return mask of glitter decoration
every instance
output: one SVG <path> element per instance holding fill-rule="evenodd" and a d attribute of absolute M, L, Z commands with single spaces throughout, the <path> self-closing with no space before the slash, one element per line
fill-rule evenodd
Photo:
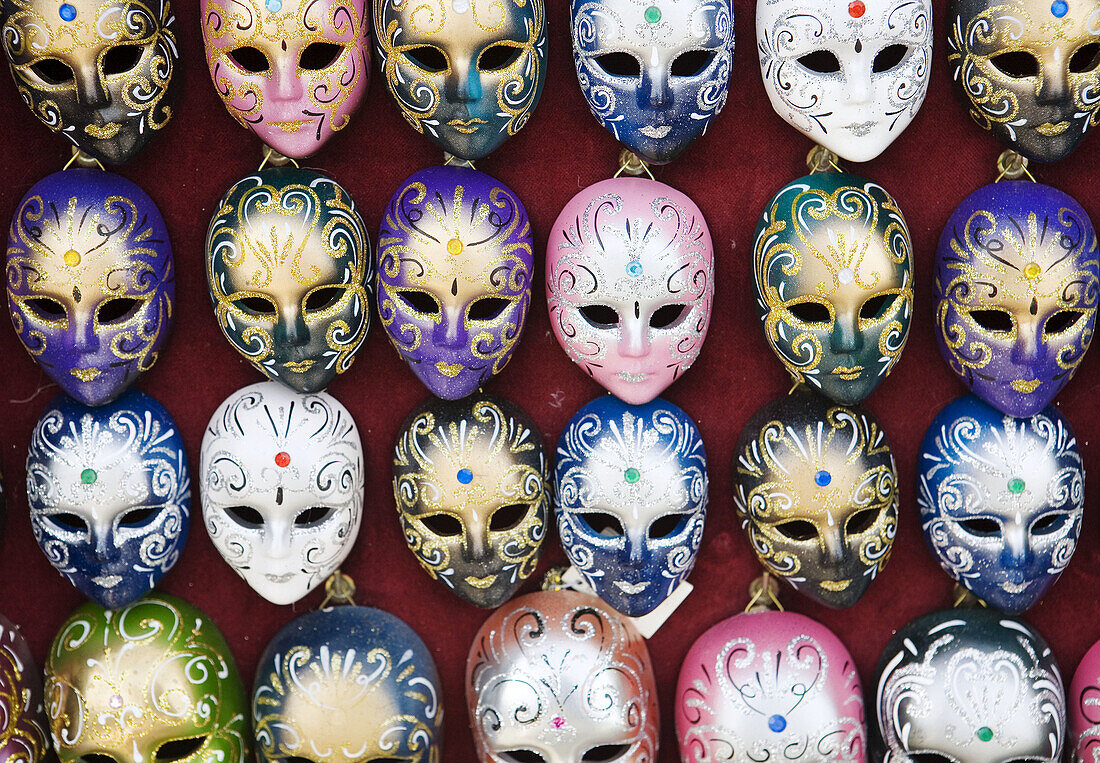
<path fill-rule="evenodd" d="M 778 733 L 784 731 L 787 725 L 786 719 L 782 716 L 777 714 L 769 717 L 768 722 L 769 728 L 774 732 Z"/>
<path fill-rule="evenodd" d="M 640 479 L 641 474 L 637 468 L 629 467 L 624 472 L 624 478 L 627 483 L 632 484 L 637 483 Z"/>
<path fill-rule="evenodd" d="M 452 238 L 447 242 L 446 248 L 449 255 L 456 256 L 462 253 L 464 247 L 462 242 L 457 238 Z"/>
<path fill-rule="evenodd" d="M 461 484 L 469 484 L 473 479 L 473 474 L 471 470 L 467 468 L 463 468 L 458 471 L 456 477 Z"/>
<path fill-rule="evenodd" d="M 993 739 L 993 732 L 988 726 L 982 726 L 976 732 L 976 737 L 983 742 L 987 742 Z"/>
<path fill-rule="evenodd" d="M 290 464 L 291 460 L 290 455 L 284 451 L 276 454 L 274 460 L 277 466 L 281 468 L 285 468 Z"/>
<path fill-rule="evenodd" d="M 643 271 L 643 265 L 637 260 L 632 260 L 627 264 L 626 271 L 632 277 L 638 277 L 642 275 Z"/>
<path fill-rule="evenodd" d="M 655 6 L 650 6 L 645 10 L 644 15 L 645 21 L 650 24 L 654 24 L 660 21 L 662 15 L 660 9 Z"/>
<path fill-rule="evenodd" d="M 1011 493 L 1016 494 L 1022 493 L 1027 485 L 1023 479 L 1017 477 L 1010 480 L 1008 484 L 1008 489 Z"/>
<path fill-rule="evenodd" d="M 1069 8 L 1066 0 L 1055 0 L 1051 6 L 1051 13 L 1058 18 L 1062 18 L 1067 15 Z"/>
<path fill-rule="evenodd" d="M 67 22 L 73 21 L 77 15 L 77 10 L 71 3 L 63 3 L 59 9 L 59 15 L 61 19 Z"/>
<path fill-rule="evenodd" d="M 820 487 L 826 487 L 831 483 L 832 479 L 831 474 L 825 470 L 819 470 L 814 476 L 815 483 Z"/>
<path fill-rule="evenodd" d="M 851 17 L 857 19 L 862 17 L 866 11 L 866 7 L 862 0 L 852 0 L 848 6 L 848 12 Z"/>
<path fill-rule="evenodd" d="M 86 468 L 81 473 L 80 478 L 82 483 L 89 485 L 94 484 L 97 480 L 98 476 L 95 470 L 90 468 Z"/>

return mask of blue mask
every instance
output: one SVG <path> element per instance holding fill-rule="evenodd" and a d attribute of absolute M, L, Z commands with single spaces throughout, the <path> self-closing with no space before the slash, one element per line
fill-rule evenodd
<path fill-rule="evenodd" d="M 708 495 L 708 477 L 704 446 L 694 421 L 680 408 L 659 398 L 643 405 L 629 405 L 608 394 L 583 407 L 574 415 L 560 437 L 557 451 L 555 505 L 559 534 L 572 564 L 605 602 L 627 616 L 639 616 L 654 610 L 691 572 L 701 543 Z"/>
<path fill-rule="evenodd" d="M 1081 454 L 1069 423 L 1052 406 L 1029 418 L 1008 417 L 971 394 L 946 406 L 931 424 L 921 446 L 918 500 L 924 537 L 942 566 L 950 575 L 984 601 L 1010 613 L 1021 613 L 1035 604 L 1060 575 L 1074 553 L 1080 530 L 1084 499 L 1084 474 Z"/>
<path fill-rule="evenodd" d="M 725 103 L 733 61 L 734 45 L 733 6 L 729 0 L 572 0 L 571 9 L 574 59 L 582 91 L 596 119 L 625 146 L 650 163 L 668 163 L 704 132 Z"/>
<path fill-rule="evenodd" d="M 93 409 L 63 395 L 54 399 L 35 425 L 27 457 L 27 494 L 34 536 L 49 560 L 78 590 L 104 608 L 115 609 L 128 605 L 152 589 L 178 559 L 188 535 L 190 508 L 190 481 L 184 444 L 173 419 L 155 399 L 132 389 L 113 402 Z"/>
<path fill-rule="evenodd" d="M 259 663 L 252 701 L 253 722 L 259 763 L 274 761 L 410 760 L 437 761 L 441 759 L 443 713 L 441 684 L 430 652 L 415 632 L 400 619 L 381 610 L 360 606 L 341 606 L 303 614 L 281 629 L 267 647 Z"/>

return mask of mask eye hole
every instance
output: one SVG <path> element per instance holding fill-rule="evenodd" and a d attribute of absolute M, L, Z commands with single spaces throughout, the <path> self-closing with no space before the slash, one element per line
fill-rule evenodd
<path fill-rule="evenodd" d="M 612 52 L 595 57 L 595 62 L 607 75 L 622 77 L 639 77 L 641 73 L 641 65 L 637 58 L 630 54 L 621 52 Z"/>
<path fill-rule="evenodd" d="M 262 514 L 252 507 L 242 505 L 227 507 L 223 511 L 241 526 L 250 529 L 256 529 L 262 527 L 265 523 Z"/>
<path fill-rule="evenodd" d="M 308 758 L 299 756 L 292 756 L 281 759 L 286 763 L 316 763 Z M 382 759 L 384 761 L 388 759 Z"/>
<path fill-rule="evenodd" d="M 846 532 L 850 535 L 856 535 L 864 533 L 874 525 L 880 513 L 879 509 L 865 509 L 855 513 L 849 517 L 846 523 Z"/>
<path fill-rule="evenodd" d="M 527 504 L 514 504 L 501 507 L 495 510 L 490 519 L 489 527 L 490 531 L 500 532 L 507 531 L 514 529 L 520 524 L 527 515 L 529 507 Z"/>
<path fill-rule="evenodd" d="M 546 763 L 545 758 L 538 753 L 528 750 L 513 750 L 500 753 L 501 757 L 506 761 L 513 763 Z"/>
<path fill-rule="evenodd" d="M 979 517 L 962 520 L 957 520 L 960 527 L 969 534 L 978 537 L 989 538 L 1001 536 L 1001 526 L 995 519 Z"/>
<path fill-rule="evenodd" d="M 1078 74 L 1090 72 L 1100 67 L 1100 43 L 1092 42 L 1084 45 L 1077 50 L 1070 59 L 1069 66 L 1069 71 L 1074 74 Z"/>
<path fill-rule="evenodd" d="M 270 318 L 274 318 L 277 314 L 277 310 L 275 304 L 269 298 L 252 295 L 239 298 L 232 302 L 245 313 L 254 316 L 260 316 Z"/>
<path fill-rule="evenodd" d="M 425 292 L 412 290 L 400 291 L 398 296 L 410 309 L 416 312 L 427 315 L 437 315 L 440 311 L 439 304 L 435 297 Z"/>
<path fill-rule="evenodd" d="M 1072 310 L 1062 310 L 1049 317 L 1046 322 L 1044 328 L 1044 334 L 1049 335 L 1054 335 L 1062 333 L 1073 327 L 1083 316 L 1082 311 Z"/>
<path fill-rule="evenodd" d="M 860 318 L 864 320 L 876 320 L 880 319 L 886 315 L 896 299 L 897 294 L 892 293 L 888 294 L 882 294 L 871 297 L 864 302 L 860 310 Z"/>
<path fill-rule="evenodd" d="M 1024 51 L 1013 51 L 1000 54 L 991 58 L 990 63 L 998 70 L 1009 77 L 1018 79 L 1039 76 L 1040 66 L 1038 59 L 1032 54 Z"/>
<path fill-rule="evenodd" d="M 708 67 L 715 57 L 714 51 L 706 50 L 691 50 L 681 54 L 674 59 L 670 68 L 671 76 L 686 77 L 698 76 Z"/>
<path fill-rule="evenodd" d="M 916 754 L 909 754 L 909 759 L 915 763 L 955 763 L 952 759 L 944 755 L 936 753 L 920 753 Z"/>
<path fill-rule="evenodd" d="M 71 67 L 58 59 L 52 58 L 44 58 L 31 65 L 30 69 L 42 80 L 49 85 L 64 85 L 75 81 L 75 76 Z"/>
<path fill-rule="evenodd" d="M 786 522 L 780 523 L 774 526 L 775 530 L 784 536 L 792 540 L 799 541 L 807 541 L 815 539 L 818 535 L 817 529 L 811 522 L 804 520 L 792 520 Z"/>
<path fill-rule="evenodd" d="M 201 736 L 193 738 L 169 741 L 162 744 L 154 754 L 154 760 L 160 763 L 168 763 L 185 759 L 192 756 L 205 744 L 207 737 Z"/>
<path fill-rule="evenodd" d="M 117 763 L 114 758 L 108 755 L 96 753 L 92 753 L 82 756 L 78 759 L 84 763 Z"/>
<path fill-rule="evenodd" d="M 325 310 L 334 306 L 339 302 L 344 293 L 344 288 L 336 286 L 324 286 L 313 290 L 306 298 L 304 305 L 306 311 L 313 312 Z"/>
<path fill-rule="evenodd" d="M 1011 315 L 1006 311 L 998 309 L 987 309 L 983 310 L 971 310 L 969 314 L 972 320 L 985 330 L 994 333 L 1011 333 L 1014 327 L 1014 323 Z"/>
<path fill-rule="evenodd" d="M 1053 512 L 1042 516 L 1031 525 L 1031 532 L 1040 535 L 1048 535 L 1060 531 L 1064 526 L 1068 518 L 1068 514 L 1061 512 Z"/>
<path fill-rule="evenodd" d="M 498 297 L 483 297 L 472 303 L 468 311 L 468 316 L 470 320 L 479 321 L 489 321 L 498 317 L 510 304 L 509 300 Z"/>
<path fill-rule="evenodd" d="M 591 748 L 583 754 L 581 760 L 585 763 L 606 763 L 617 760 L 628 751 L 630 745 L 624 744 L 617 745 L 603 745 Z"/>
<path fill-rule="evenodd" d="M 619 519 L 610 514 L 599 512 L 588 512 L 575 515 L 594 533 L 606 537 L 619 537 L 625 534 L 623 527 Z"/>
<path fill-rule="evenodd" d="M 654 540 L 659 540 L 674 536 L 681 532 L 686 521 L 687 517 L 683 514 L 668 514 L 658 518 L 651 523 L 648 529 L 647 534 L 648 538 Z"/>
<path fill-rule="evenodd" d="M 245 72 L 255 74 L 261 73 L 266 71 L 271 67 L 267 57 L 263 52 L 256 48 L 251 46 L 243 46 L 233 50 L 228 53 L 228 57 L 237 67 Z"/>
<path fill-rule="evenodd" d="M 658 308 L 652 315 L 649 322 L 650 327 L 657 329 L 662 329 L 670 327 L 679 320 L 686 310 L 687 306 L 683 304 L 670 304 Z"/>
<path fill-rule="evenodd" d="M 612 328 L 619 325 L 620 321 L 619 315 L 615 308 L 605 305 L 586 305 L 578 308 L 583 318 L 591 325 L 596 328 L 605 329 Z"/>
<path fill-rule="evenodd" d="M 108 76 L 126 73 L 136 68 L 140 62 L 144 51 L 144 47 L 134 44 L 124 44 L 114 46 L 105 53 L 102 60 L 102 66 L 104 75 Z"/>
<path fill-rule="evenodd" d="M 804 301 L 788 306 L 788 310 L 795 318 L 804 323 L 811 324 L 827 324 L 832 322 L 832 316 L 829 307 L 823 303 L 815 301 Z"/>
<path fill-rule="evenodd" d="M 149 507 L 134 509 L 123 514 L 119 521 L 119 526 L 130 528 L 136 528 L 144 526 L 150 523 L 153 518 L 157 513 L 157 509 Z"/>
<path fill-rule="evenodd" d="M 437 46 L 423 45 L 404 50 L 404 55 L 417 67 L 427 72 L 436 73 L 446 71 L 449 67 L 446 55 Z"/>
<path fill-rule="evenodd" d="M 426 526 L 431 532 L 439 536 L 446 537 L 453 537 L 463 535 L 463 523 L 457 518 L 448 514 L 435 514 L 433 515 L 419 517 L 420 522 Z"/>
<path fill-rule="evenodd" d="M 482 71 L 497 71 L 507 68 L 517 61 L 522 53 L 522 49 L 516 46 L 499 43 L 486 48 L 480 53 L 477 63 L 477 68 Z"/>
<path fill-rule="evenodd" d="M 99 324 L 108 325 L 122 323 L 132 318 L 143 303 L 137 299 L 126 297 L 117 297 L 105 301 L 97 308 L 97 319 Z"/>
<path fill-rule="evenodd" d="M 798 63 L 808 70 L 823 74 L 839 72 L 841 68 L 840 63 L 835 54 L 827 50 L 818 50 L 805 55 L 798 59 Z"/>
<path fill-rule="evenodd" d="M 88 529 L 88 525 L 84 519 L 78 515 L 68 512 L 49 514 L 47 518 L 56 526 L 65 531 L 86 533 Z"/>
<path fill-rule="evenodd" d="M 892 70 L 901 64 L 909 50 L 908 46 L 900 44 L 894 44 L 884 47 L 876 56 L 872 65 L 872 73 L 880 73 Z"/>
<path fill-rule="evenodd" d="M 58 301 L 54 299 L 46 297 L 35 297 L 24 301 L 24 306 L 30 310 L 38 319 L 50 321 L 63 320 L 66 316 L 66 311 L 64 306 Z"/>
<path fill-rule="evenodd" d="M 329 517 L 333 510 L 332 507 L 322 506 L 314 506 L 306 509 L 298 513 L 293 521 L 295 525 L 303 528 L 312 527 L 320 524 Z"/>
<path fill-rule="evenodd" d="M 315 71 L 324 69 L 332 65 L 345 49 L 340 45 L 328 42 L 313 42 L 302 51 L 300 57 L 300 67 L 306 70 Z"/>

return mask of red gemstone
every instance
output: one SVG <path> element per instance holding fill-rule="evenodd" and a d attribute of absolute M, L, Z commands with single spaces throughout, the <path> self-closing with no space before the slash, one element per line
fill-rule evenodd
<path fill-rule="evenodd" d="M 286 452 L 279 452 L 274 459 L 277 466 L 284 468 L 289 465 L 291 460 L 290 455 Z"/>
<path fill-rule="evenodd" d="M 852 0 L 848 6 L 848 11 L 851 17 L 856 18 L 860 18 L 865 14 L 866 10 L 865 4 L 860 0 Z"/>
<path fill-rule="evenodd" d="M 556 717 L 552 719 L 552 724 L 555 729 L 561 729 L 565 724 L 564 718 L 560 717 Z"/>

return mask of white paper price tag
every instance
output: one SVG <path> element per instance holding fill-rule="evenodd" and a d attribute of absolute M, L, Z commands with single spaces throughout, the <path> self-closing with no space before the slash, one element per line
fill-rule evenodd
<path fill-rule="evenodd" d="M 639 617 L 627 617 L 646 639 L 650 639 L 693 590 L 693 586 L 685 581 L 674 590 L 670 596 L 651 612 Z M 571 565 L 562 575 L 562 583 L 570 589 L 589 594 L 596 595 L 595 591 L 587 584 L 583 576 Z"/>

